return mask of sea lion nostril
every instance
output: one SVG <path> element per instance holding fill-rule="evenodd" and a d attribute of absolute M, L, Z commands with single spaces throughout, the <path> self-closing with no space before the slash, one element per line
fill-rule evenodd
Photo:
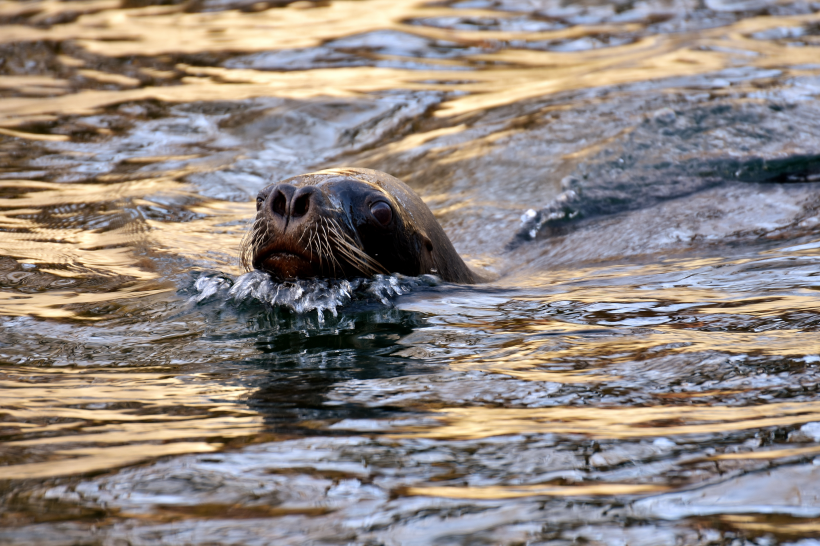
<path fill-rule="evenodd" d="M 292 211 L 292 217 L 298 217 L 303 216 L 309 211 L 310 205 L 311 193 L 303 193 L 297 196 L 293 204 Z"/>
<path fill-rule="evenodd" d="M 287 198 L 281 191 L 277 190 L 275 193 L 271 207 L 274 214 L 284 217 L 287 215 Z"/>

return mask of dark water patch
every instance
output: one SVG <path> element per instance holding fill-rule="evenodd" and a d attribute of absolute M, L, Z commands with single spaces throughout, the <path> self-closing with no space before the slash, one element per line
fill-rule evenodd
<path fill-rule="evenodd" d="M 808 103 L 793 108 L 804 113 L 810 127 L 793 125 L 789 115 L 778 121 L 777 111 L 762 105 L 749 104 L 738 107 L 727 105 L 712 106 L 681 112 L 666 108 L 658 111 L 622 137 L 607 143 L 607 150 L 599 154 L 596 160 L 561 181 L 564 191 L 544 209 L 528 211 L 523 218 L 524 225 L 516 236 L 517 241 L 533 240 L 542 229 L 546 235 L 553 226 L 558 228 L 567 221 L 647 207 L 666 199 L 680 197 L 730 181 L 783 183 L 788 182 L 814 181 L 820 174 L 820 163 L 816 154 L 794 154 L 794 148 L 808 150 L 812 147 L 801 134 L 804 129 L 810 135 L 819 133 L 811 124 L 813 119 L 820 119 Z M 770 157 L 725 158 L 711 157 L 727 139 L 738 140 L 733 147 L 743 153 L 767 151 Z M 664 128 L 673 125 L 677 128 L 671 131 Z M 785 150 L 789 150 L 789 157 L 782 157 Z M 596 165 L 594 170 L 589 169 L 590 164 Z"/>

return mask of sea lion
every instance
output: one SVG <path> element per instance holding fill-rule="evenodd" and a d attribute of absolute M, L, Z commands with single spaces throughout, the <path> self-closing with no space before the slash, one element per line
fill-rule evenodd
<path fill-rule="evenodd" d="M 382 172 L 368 169 L 347 168 L 327 170 L 296 176 L 268 186 L 260 191 L 257 198 L 257 217 L 242 243 L 242 263 L 245 268 L 265 271 L 278 280 L 298 278 L 347 278 L 384 273 L 399 273 L 410 276 L 433 274 L 448 282 L 477 283 L 481 279 L 467 267 L 429 209 L 418 195 L 400 180 Z"/>

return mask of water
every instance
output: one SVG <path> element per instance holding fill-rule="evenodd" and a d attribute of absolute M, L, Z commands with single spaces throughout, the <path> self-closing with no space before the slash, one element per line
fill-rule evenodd
<path fill-rule="evenodd" d="M 258 2 L 252 0 L 0 2 L 0 447 L 0 543 L 64 545 L 255 544 L 386 544 L 815 545 L 820 534 L 820 341 L 820 199 L 820 3 L 758 0 L 567 2 L 549 0 Z M 402 178 L 425 199 L 469 265 L 492 281 L 472 287 L 398 276 L 279 284 L 241 269 L 237 249 L 254 213 L 253 196 L 268 182 L 337 165 L 376 168 Z"/>

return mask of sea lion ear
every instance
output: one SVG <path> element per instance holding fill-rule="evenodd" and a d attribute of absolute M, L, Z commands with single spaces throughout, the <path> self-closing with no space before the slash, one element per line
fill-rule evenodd
<path fill-rule="evenodd" d="M 417 274 L 437 274 L 439 273 L 437 264 L 433 253 L 434 247 L 431 239 L 424 232 L 419 232 L 417 241 L 419 246 L 417 251 L 418 255 L 418 263 L 419 269 Z"/>
<path fill-rule="evenodd" d="M 434 248 L 433 244 L 430 238 L 426 236 L 426 235 L 422 233 L 421 236 L 422 243 L 426 249 L 427 251 L 432 252 Z"/>

